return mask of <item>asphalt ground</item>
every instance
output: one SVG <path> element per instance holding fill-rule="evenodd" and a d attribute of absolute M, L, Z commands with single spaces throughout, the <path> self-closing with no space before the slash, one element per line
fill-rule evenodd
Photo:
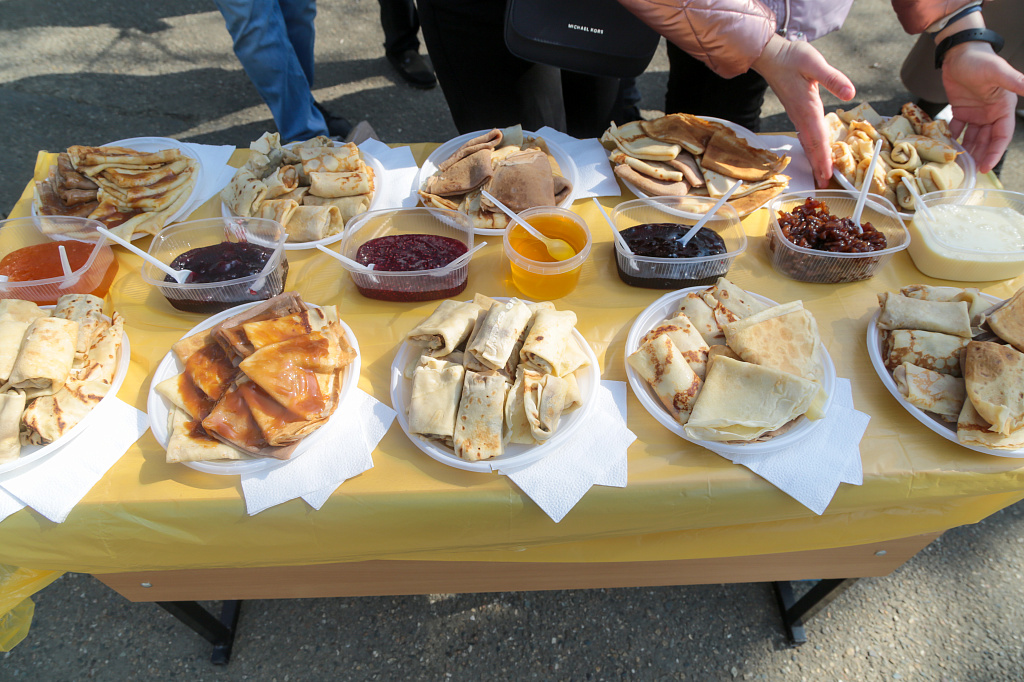
<path fill-rule="evenodd" d="M 476 679 L 605 680 L 1024 680 L 1024 504 L 1017 504 L 975 525 L 951 530 L 892 575 L 858 582 L 808 625 L 809 644 L 788 649 L 769 585 L 753 584 L 577 591 L 245 602 L 231 665 L 212 668 L 207 644 L 153 604 L 131 604 L 89 576 L 68 574 L 37 595 L 34 625 L 24 643 L 0 657 L 0 680 L 313 680 Z M 197 142 L 245 146 L 274 124 L 237 62 L 219 14 L 209 0 L 91 2 L 0 0 L 0 112 L 8 161 L 0 166 L 0 211 L 8 211 L 30 179 L 37 150 L 59 151 L 72 144 L 97 144 L 137 136 L 167 136 Z M 354 121 L 366 119 L 386 142 L 443 141 L 456 134 L 440 90 L 416 90 L 403 84 L 384 59 L 377 3 L 342 0 L 319 3 L 316 97 L 328 107 Z M 884 0 L 860 0 L 842 31 L 815 43 L 828 59 L 849 74 L 864 99 L 886 115 L 910 98 L 898 80 L 899 65 L 910 45 Z M 662 105 L 667 65 L 662 50 L 639 81 L 645 115 L 655 115 Z M 1024 132 L 1019 125 L 1001 174 L 1006 188 L 1024 191 Z M 764 109 L 767 132 L 792 128 L 771 95 Z"/>

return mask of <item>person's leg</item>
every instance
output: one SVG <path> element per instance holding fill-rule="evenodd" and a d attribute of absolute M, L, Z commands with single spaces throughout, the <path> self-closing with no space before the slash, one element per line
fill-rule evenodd
<path fill-rule="evenodd" d="M 670 67 L 665 106 L 666 113 L 687 113 L 721 118 L 734 122 L 755 132 L 760 131 L 760 113 L 767 87 L 766 81 L 758 74 L 752 70 L 731 79 L 721 78 L 705 65 L 671 43 L 667 44 Z"/>
<path fill-rule="evenodd" d="M 507 50 L 503 39 L 504 2 L 500 0 L 420 0 L 418 6 L 424 39 L 455 124 L 461 133 L 519 124 L 529 131 L 547 125 L 564 132 L 566 124 L 559 70 L 518 59 Z"/>
<path fill-rule="evenodd" d="M 315 59 L 315 19 L 317 12 L 315 0 L 278 0 L 290 43 L 295 52 L 310 88 L 312 88 L 314 81 Z"/>
<path fill-rule="evenodd" d="M 235 53 L 247 74 L 270 109 L 283 141 L 303 140 L 328 133 L 324 117 L 316 108 L 307 77 L 289 38 L 281 8 L 276 0 L 215 0 L 233 40 Z"/>
<path fill-rule="evenodd" d="M 384 46 L 386 54 L 399 54 L 408 50 L 419 51 L 419 41 L 417 35 L 419 28 L 419 21 L 415 5 L 413 0 L 379 0 L 381 21 L 381 25 L 385 36 Z"/>
<path fill-rule="evenodd" d="M 600 137 L 609 126 L 619 93 L 619 78 L 594 76 L 566 71 L 562 71 L 561 76 L 563 97 L 567 127 L 565 132 L 580 139 L 594 137 Z"/>

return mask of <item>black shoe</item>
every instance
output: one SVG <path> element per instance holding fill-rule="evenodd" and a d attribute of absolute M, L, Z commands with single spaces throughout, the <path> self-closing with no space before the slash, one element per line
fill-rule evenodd
<path fill-rule="evenodd" d="M 436 85 L 436 79 L 432 70 L 421 55 L 415 50 L 407 50 L 397 54 L 386 54 L 387 59 L 403 79 L 413 86 L 422 89 L 430 89 Z"/>
<path fill-rule="evenodd" d="M 330 136 L 345 140 L 352 130 L 353 126 L 345 117 L 338 116 L 329 111 L 318 102 L 314 102 L 314 105 L 323 116 Z"/>

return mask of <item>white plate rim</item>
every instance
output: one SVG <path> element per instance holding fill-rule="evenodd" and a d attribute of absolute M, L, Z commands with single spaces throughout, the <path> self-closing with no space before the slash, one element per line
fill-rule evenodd
<path fill-rule="evenodd" d="M 437 147 L 428 157 L 418 171 L 414 185 L 416 193 L 420 190 L 427 178 L 436 171 L 439 161 L 447 158 L 466 142 L 487 133 L 493 129 L 487 129 L 464 134 L 451 139 Z M 578 184 L 578 168 L 574 160 L 557 142 L 536 132 L 524 130 L 522 135 L 543 138 L 549 150 L 558 163 L 563 176 L 572 183 L 572 189 L 568 196 L 557 205 L 563 208 L 569 208 L 575 200 Z M 473 228 L 474 233 L 480 235 L 504 235 L 505 229 Z M 416 195 L 417 205 L 421 203 L 418 194 Z"/>
<path fill-rule="evenodd" d="M 881 353 L 883 331 L 876 326 L 881 310 L 876 310 L 867 326 L 866 343 L 871 364 L 882 383 L 889 392 L 911 416 L 935 433 L 963 448 L 990 455 L 1013 458 L 1024 458 L 1024 448 L 1013 450 L 989 448 L 984 446 L 961 443 L 958 439 L 955 424 L 951 426 L 908 402 L 900 392 L 889 371 L 885 366 Z M 982 293 L 987 300 L 994 304 L 1003 300 L 994 296 Z"/>
<path fill-rule="evenodd" d="M 343 239 L 345 231 L 344 227 L 337 234 L 317 240 L 304 242 L 284 242 L 283 246 L 285 251 L 296 251 L 314 249 L 319 245 L 327 245 L 335 243 Z M 373 155 L 360 149 L 364 162 L 371 166 L 375 175 L 375 183 L 380 181 L 384 174 L 384 168 L 380 161 Z M 382 194 L 379 190 L 375 189 L 373 198 L 366 212 L 376 210 Z M 221 216 L 227 218 L 237 217 L 222 200 L 221 201 Z M 341 146 L 341 143 L 335 142 L 334 147 Z M 293 146 L 298 143 L 292 143 L 284 147 Z"/>
<path fill-rule="evenodd" d="M 158 365 L 152 376 L 147 402 L 147 411 L 150 421 L 150 428 L 159 445 L 166 450 L 168 441 L 167 418 L 170 411 L 168 401 L 157 393 L 155 388 L 158 383 L 182 372 L 184 368 L 173 352 L 169 351 Z M 303 439 L 288 461 L 271 458 L 255 458 L 243 460 L 225 460 L 198 462 L 181 462 L 186 466 L 197 471 L 217 475 L 237 475 L 261 471 L 293 460 L 306 451 L 314 444 L 318 435 L 324 433 L 323 429 L 319 429 Z M 346 367 L 338 405 L 330 419 L 338 418 L 342 414 L 340 409 L 348 396 L 353 392 L 358 383 L 361 365 L 361 355 L 355 334 L 347 324 L 339 319 L 343 330 L 356 355 L 355 359 Z M 179 337 L 186 337 L 209 328 L 230 317 L 261 303 L 252 302 L 239 305 L 207 318 Z M 322 307 L 307 303 L 312 307 Z"/>
<path fill-rule="evenodd" d="M 589 415 L 595 401 L 600 380 L 600 369 L 596 355 L 583 335 L 574 327 L 574 337 L 587 356 L 590 363 L 586 379 L 590 386 L 580 386 L 584 404 L 566 418 L 572 420 L 567 429 L 560 427 L 548 441 L 539 445 L 509 445 L 514 448 L 525 448 L 526 451 L 508 456 L 504 454 L 494 459 L 477 461 L 463 460 L 445 448 L 409 433 L 405 392 L 411 389 L 411 381 L 403 376 L 412 346 L 404 340 L 397 351 L 391 367 L 390 394 L 392 405 L 402 430 L 412 443 L 420 450 L 437 461 L 460 470 L 486 473 L 497 472 L 501 469 L 518 469 L 540 460 L 555 452 Z M 498 301 L 508 301 L 512 297 L 491 297 Z M 518 299 L 526 303 L 531 303 L 525 299 Z"/>
<path fill-rule="evenodd" d="M 759 143 L 759 135 L 740 125 L 727 120 L 708 116 L 699 116 L 702 120 L 718 123 L 726 126 L 752 146 L 759 149 L 770 149 L 763 144 Z M 628 180 L 623 178 L 619 178 L 628 189 L 638 198 L 644 199 L 653 197 L 641 190 Z M 741 219 L 750 215 L 766 205 L 771 201 L 771 197 L 759 206 L 739 216 Z"/>
<path fill-rule="evenodd" d="M 0 465 L 0 474 L 4 474 L 45 458 L 69 443 L 86 430 L 94 415 L 103 409 L 108 402 L 114 400 L 123 383 L 130 365 L 131 355 L 130 343 L 126 332 L 122 331 L 121 345 L 118 360 L 110 390 L 82 420 L 57 440 L 52 443 L 41 446 L 22 446 L 23 450 L 28 447 L 34 447 L 39 448 L 10 462 Z M 52 309 L 56 306 L 40 306 L 45 309 Z M 103 316 L 109 321 L 109 317 Z"/>
<path fill-rule="evenodd" d="M 956 162 L 964 170 L 965 176 L 964 181 L 959 189 L 967 190 L 972 189 L 976 186 L 976 180 L 977 168 L 973 158 L 960 143 L 954 140 L 953 145 L 956 150 L 961 153 L 957 155 Z M 859 191 L 843 174 L 833 167 L 833 176 L 843 189 L 855 193 Z M 915 213 L 901 210 L 901 207 L 897 204 L 898 215 L 905 220 L 913 219 Z M 882 116 L 882 120 L 889 120 L 890 116 Z M 963 158 L 964 162 L 960 163 Z"/>
<path fill-rule="evenodd" d="M 706 291 L 709 286 L 694 286 L 667 293 L 655 301 L 640 313 L 632 324 L 626 340 L 623 362 L 625 366 L 628 383 L 647 412 L 666 428 L 687 441 L 713 451 L 721 451 L 736 454 L 748 454 L 773 451 L 792 445 L 805 437 L 824 422 L 824 418 L 811 421 L 801 414 L 797 425 L 781 436 L 766 441 L 743 444 L 732 444 L 691 438 L 682 427 L 663 407 L 647 383 L 628 363 L 628 358 L 639 346 L 639 339 L 653 327 L 640 322 L 646 318 L 676 302 L 690 293 Z M 829 353 L 823 343 L 821 349 L 825 375 L 823 384 L 832 384 L 823 410 L 828 414 L 835 392 L 835 368 Z M 746 292 L 765 305 L 775 306 L 780 304 L 755 292 Z M 642 394 L 647 396 L 647 400 L 640 398 Z M 659 408 L 653 410 L 648 403 Z M 666 319 L 663 315 L 658 321 Z"/>

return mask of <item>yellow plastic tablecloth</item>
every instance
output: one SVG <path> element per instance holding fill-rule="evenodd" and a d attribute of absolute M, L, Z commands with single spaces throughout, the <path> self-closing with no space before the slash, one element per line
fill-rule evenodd
<path fill-rule="evenodd" d="M 416 450 L 396 421 L 373 454 L 374 469 L 344 483 L 318 512 L 299 499 L 247 516 L 238 477 L 212 476 L 164 462 L 164 452 L 149 432 L 122 457 L 61 524 L 53 524 L 27 508 L 0 522 L 0 563 L 32 568 L 96 573 L 213 567 L 295 565 L 375 559 L 539 561 L 632 561 L 735 556 L 848 546 L 933 532 L 976 521 L 1024 497 L 1024 460 L 991 456 L 964 449 L 931 432 L 902 409 L 881 384 L 869 363 L 864 329 L 877 304 L 875 293 L 913 283 L 950 284 L 921 275 L 904 251 L 870 281 L 837 285 L 814 285 L 791 281 L 773 271 L 763 250 L 767 213 L 762 209 L 743 222 L 750 241 L 728 276 L 741 287 L 782 302 L 801 298 L 814 314 L 839 375 L 851 379 L 856 408 L 873 416 L 862 444 L 864 486 L 842 485 L 824 516 L 817 516 L 752 472 L 675 436 L 656 422 L 630 392 L 627 423 L 639 439 L 629 450 L 629 483 L 624 489 L 595 486 L 561 522 L 556 524 L 504 476 L 457 471 Z M 290 252 L 289 286 L 312 302 L 336 305 L 357 336 L 363 356 L 359 387 L 389 404 L 389 369 L 402 336 L 438 304 L 387 303 L 363 298 L 338 263 L 314 251 Z M 578 328 L 597 352 L 604 379 L 624 381 L 623 342 L 636 315 L 665 292 L 627 287 L 616 276 L 610 232 L 589 199 L 573 207 L 589 224 L 596 241 L 576 291 L 556 304 L 578 313 Z M 132 346 L 131 368 L 118 397 L 144 411 L 152 372 L 174 341 L 203 318 L 176 311 L 139 277 L 139 259 L 117 248 L 121 268 L 109 298 L 124 317 Z M 488 236 L 489 245 L 472 260 L 467 294 L 514 295 L 499 240 Z M 986 292 L 1005 298 L 1024 282 L 1019 280 L 982 285 Z M 196 218 L 220 214 L 216 198 L 192 215 Z M 35 177 L 41 178 L 54 156 L 41 154 Z M 28 213 L 28 190 L 11 215 Z M 420 162 L 433 146 L 417 144 L 412 149 Z M 232 160 L 239 166 L 247 152 L 239 151 Z"/>

